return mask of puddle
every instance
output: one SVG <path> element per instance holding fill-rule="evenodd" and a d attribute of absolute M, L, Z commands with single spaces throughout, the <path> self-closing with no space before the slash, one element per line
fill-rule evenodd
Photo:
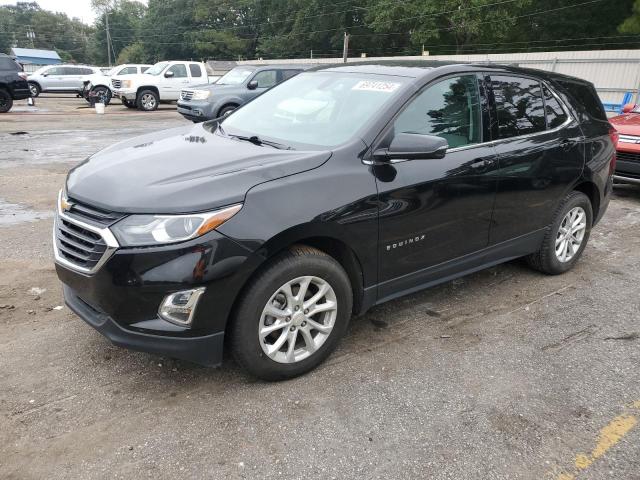
<path fill-rule="evenodd" d="M 0 200 L 0 227 L 5 226 L 37 221 L 43 219 L 49 218 L 53 216 L 53 212 L 43 211 L 37 211 L 29 209 L 22 205 L 9 203 L 1 199 Z"/>

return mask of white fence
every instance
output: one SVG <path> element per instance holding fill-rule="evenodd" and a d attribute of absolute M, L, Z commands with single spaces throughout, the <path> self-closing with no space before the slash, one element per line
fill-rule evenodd
<path fill-rule="evenodd" d="M 601 50 L 595 51 L 542 52 L 530 53 L 465 55 L 423 56 L 350 58 L 347 62 L 353 62 L 377 60 L 433 60 L 452 61 L 470 63 L 491 63 L 506 64 L 552 71 L 585 79 L 593 83 L 596 87 L 603 102 L 620 103 L 626 92 L 632 92 L 637 103 L 640 90 L 640 50 Z M 325 58 L 321 59 L 288 59 L 249 61 L 238 62 L 239 64 L 274 63 L 341 63 L 343 58 Z"/>

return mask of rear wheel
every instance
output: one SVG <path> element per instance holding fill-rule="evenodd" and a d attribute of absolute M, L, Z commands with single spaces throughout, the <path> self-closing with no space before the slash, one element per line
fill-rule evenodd
<path fill-rule="evenodd" d="M 153 111 L 157 109 L 159 104 L 159 99 L 157 93 L 151 90 L 143 90 L 138 94 L 137 101 L 137 106 L 140 110 L 147 111 Z"/>
<path fill-rule="evenodd" d="M 552 223 L 548 228 L 541 247 L 539 251 L 527 257 L 529 265 L 542 272 L 553 275 L 564 273 L 572 268 L 581 256 L 587 244 L 590 234 L 593 218 L 592 206 L 588 197 L 583 193 L 575 191 L 568 195 L 557 210 Z"/>
<path fill-rule="evenodd" d="M 239 305 L 230 325 L 231 350 L 238 363 L 251 374 L 265 380 L 282 380 L 300 375 L 314 368 L 327 358 L 336 347 L 347 328 L 352 309 L 352 290 L 347 274 L 337 261 L 330 256 L 314 248 L 303 246 L 297 246 L 272 260 L 266 268 L 251 281 L 239 301 Z"/>
<path fill-rule="evenodd" d="M 38 97 L 41 92 L 41 90 L 38 84 L 31 82 L 28 83 L 31 96 L 32 97 Z"/>
<path fill-rule="evenodd" d="M 0 89 L 0 113 L 5 113 L 9 111 L 12 107 L 13 103 L 13 100 L 9 92 L 3 89 Z"/>

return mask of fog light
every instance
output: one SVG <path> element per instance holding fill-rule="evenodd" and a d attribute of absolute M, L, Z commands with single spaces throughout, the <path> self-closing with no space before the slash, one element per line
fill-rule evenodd
<path fill-rule="evenodd" d="M 205 287 L 201 287 L 195 289 L 176 292 L 166 296 L 159 308 L 158 315 L 163 319 L 169 322 L 177 325 L 190 327 L 200 296 L 205 292 Z"/>

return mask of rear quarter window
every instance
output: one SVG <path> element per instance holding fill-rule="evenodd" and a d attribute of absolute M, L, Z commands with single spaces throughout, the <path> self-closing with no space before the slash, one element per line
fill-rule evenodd
<path fill-rule="evenodd" d="M 607 116 L 601 101 L 595 89 L 592 85 L 579 82 L 575 82 L 568 80 L 561 80 L 557 82 L 569 95 L 574 101 L 573 108 L 577 109 L 585 113 L 592 118 L 603 121 L 608 121 Z"/>
<path fill-rule="evenodd" d="M 21 69 L 18 64 L 8 57 L 0 57 L 0 70 L 7 71 L 13 71 L 17 72 L 21 71 Z"/>

